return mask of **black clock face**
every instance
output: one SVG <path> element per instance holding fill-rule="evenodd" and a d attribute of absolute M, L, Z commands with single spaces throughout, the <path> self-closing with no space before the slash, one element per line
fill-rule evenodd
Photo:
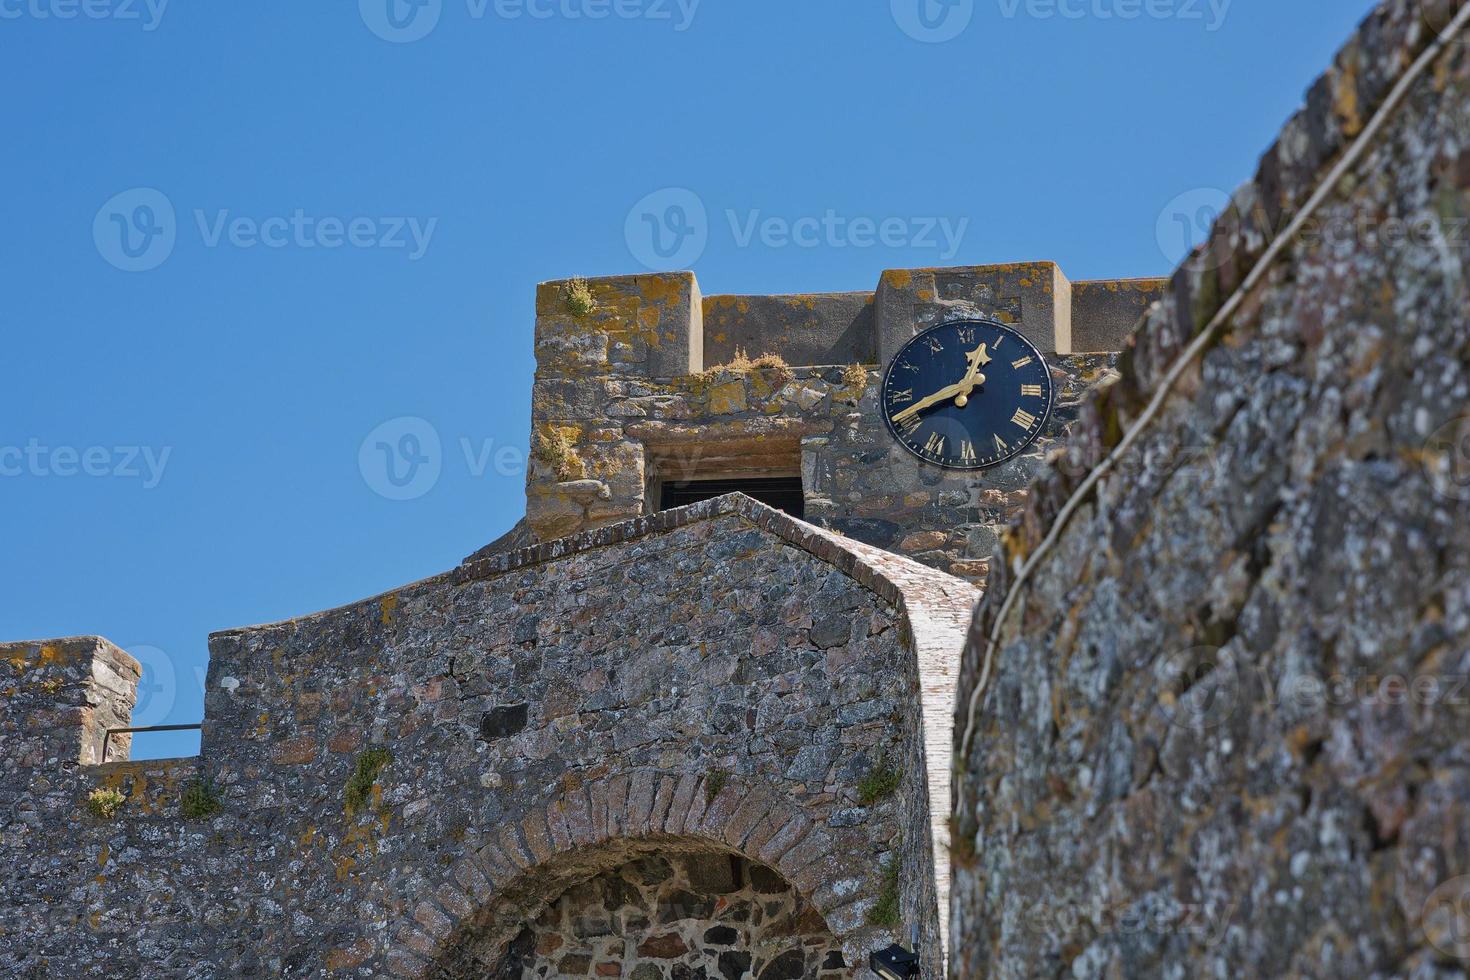
<path fill-rule="evenodd" d="M 953 469 L 978 469 L 998 465 L 1016 456 L 1037 439 L 1051 414 L 1055 394 L 1050 372 L 1041 353 L 1016 330 L 990 320 L 961 320 L 944 323 L 918 334 L 899 352 L 887 369 L 881 394 L 884 416 L 893 434 L 910 452 L 931 463 Z"/>

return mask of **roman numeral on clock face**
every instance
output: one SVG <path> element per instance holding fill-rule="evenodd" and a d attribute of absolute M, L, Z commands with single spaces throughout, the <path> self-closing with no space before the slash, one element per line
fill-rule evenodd
<path fill-rule="evenodd" d="M 908 402 L 913 400 L 913 388 L 900 391 L 889 391 L 889 398 L 890 404 L 897 404 L 900 402 Z"/>
<path fill-rule="evenodd" d="M 1033 358 L 1028 355 L 1012 362 L 1012 367 L 1018 370 L 1025 367 L 1033 362 Z"/>
<path fill-rule="evenodd" d="M 1009 447 L 1001 438 L 998 434 L 993 436 L 993 441 L 998 452 L 1005 453 Z"/>
<path fill-rule="evenodd" d="M 1041 397 L 1043 393 L 1041 385 L 1021 385 L 1021 396 Z"/>
<path fill-rule="evenodd" d="M 945 437 L 937 433 L 932 433 L 925 445 L 925 451 L 932 454 L 937 455 L 941 454 L 946 441 Z"/>
<path fill-rule="evenodd" d="M 960 449 L 960 459 L 962 464 L 973 464 L 977 458 L 973 444 L 969 441 L 962 441 Z"/>
<path fill-rule="evenodd" d="M 1018 408 L 1010 421 L 1022 428 L 1029 430 L 1036 421 L 1036 416 L 1030 414 L 1023 409 Z"/>

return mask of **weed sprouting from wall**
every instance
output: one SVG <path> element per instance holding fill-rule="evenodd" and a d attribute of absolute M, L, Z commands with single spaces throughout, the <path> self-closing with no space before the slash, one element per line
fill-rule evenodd
<path fill-rule="evenodd" d="M 901 783 L 903 774 L 900 768 L 889 766 L 886 759 L 882 759 L 858 784 L 859 800 L 864 807 L 880 801 L 895 793 Z"/>
<path fill-rule="evenodd" d="M 552 425 L 538 430 L 535 436 L 534 455 L 553 470 L 559 483 L 583 479 L 586 475 L 586 465 L 576 448 L 575 439 L 577 432 L 576 428 Z"/>
<path fill-rule="evenodd" d="M 344 793 L 345 807 L 349 816 L 355 814 L 367 804 L 378 776 L 391 760 L 391 752 L 378 746 L 365 751 L 358 756 L 354 769 L 347 781 Z"/>
<path fill-rule="evenodd" d="M 122 793 L 114 789 L 105 789 L 99 788 L 90 793 L 86 801 L 87 808 L 93 817 L 103 820 L 111 820 L 117 813 L 125 802 L 125 798 Z"/>
<path fill-rule="evenodd" d="M 183 791 L 180 798 L 180 813 L 185 820 L 203 819 L 220 813 L 223 809 L 223 804 L 212 783 L 207 779 L 201 778 L 190 783 Z"/>
<path fill-rule="evenodd" d="M 901 840 L 880 867 L 881 885 L 878 900 L 868 912 L 867 917 L 868 924 L 878 927 L 896 930 L 901 924 L 899 871 L 900 860 L 899 855 Z"/>
<path fill-rule="evenodd" d="M 737 348 L 734 357 L 725 364 L 708 367 L 697 376 L 704 380 L 709 380 L 722 373 L 741 374 L 750 374 L 758 372 L 770 372 L 777 383 L 774 387 L 781 387 L 793 380 L 795 376 L 786 361 L 778 354 L 768 352 L 751 359 L 743 348 Z"/>
<path fill-rule="evenodd" d="M 579 277 L 571 280 L 563 287 L 564 299 L 571 315 L 577 318 L 583 318 L 595 312 L 597 304 L 587 280 Z"/>

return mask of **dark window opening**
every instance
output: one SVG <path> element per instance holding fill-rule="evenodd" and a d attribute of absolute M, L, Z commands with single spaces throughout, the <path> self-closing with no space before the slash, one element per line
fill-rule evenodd
<path fill-rule="evenodd" d="M 759 478 L 670 481 L 663 483 L 659 510 L 667 510 L 696 503 L 734 492 L 741 492 L 759 501 L 799 519 L 804 517 L 804 499 L 801 479 L 797 477 L 784 478 Z"/>

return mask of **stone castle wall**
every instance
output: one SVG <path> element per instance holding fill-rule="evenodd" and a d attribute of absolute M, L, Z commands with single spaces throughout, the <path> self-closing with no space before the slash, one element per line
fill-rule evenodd
<path fill-rule="evenodd" d="M 11 645 L 0 662 L 14 692 L 0 707 L 6 733 L 22 731 L 36 750 L 5 754 L 6 824 L 1 889 L 7 896 L 0 974 L 19 977 L 474 976 L 526 968 L 515 940 L 549 908 L 577 907 L 582 884 L 667 854 L 773 872 L 789 891 L 732 941 L 707 942 L 715 957 L 749 955 L 782 977 L 797 947 L 816 967 L 840 950 L 844 976 L 913 921 L 923 926 L 935 970 L 941 949 L 928 798 L 948 786 L 944 742 L 937 742 L 941 790 L 930 790 L 921 673 L 933 648 L 957 651 L 977 593 L 959 580 L 818 531 L 744 498 L 725 498 L 465 566 L 368 601 L 289 622 L 213 635 L 201 757 L 186 762 L 83 765 L 78 735 L 92 722 L 73 707 L 46 713 L 29 693 L 38 689 L 60 706 L 82 704 L 87 680 L 124 657 L 101 641 Z M 621 908 L 625 960 L 640 962 L 639 945 L 674 946 L 654 924 L 636 926 L 634 906 L 661 900 L 651 891 Z M 682 938 L 732 925 L 724 907 L 666 924 Z M 93 813 L 87 799 L 98 788 L 121 794 L 115 814 Z M 660 967 L 697 970 L 704 947 L 680 958 L 645 956 Z M 784 917 L 796 945 L 780 949 L 763 916 Z"/>
<path fill-rule="evenodd" d="M 1470 557 L 1470 287 L 1470 56 L 1458 38 L 1437 57 L 1322 206 L 1169 390 L 1168 373 L 1383 105 L 1390 89 L 1460 5 L 1396 1 L 1382 4 L 1338 57 L 1201 251 L 1185 264 L 1123 358 L 1120 380 L 1086 401 L 1065 462 L 1043 474 L 1002 552 L 967 645 L 956 722 L 957 767 L 952 976 L 1463 976 L 1470 950 L 1464 936 L 1470 868 Z M 1162 410 L 1062 521 L 1062 507 L 1163 390 Z"/>

